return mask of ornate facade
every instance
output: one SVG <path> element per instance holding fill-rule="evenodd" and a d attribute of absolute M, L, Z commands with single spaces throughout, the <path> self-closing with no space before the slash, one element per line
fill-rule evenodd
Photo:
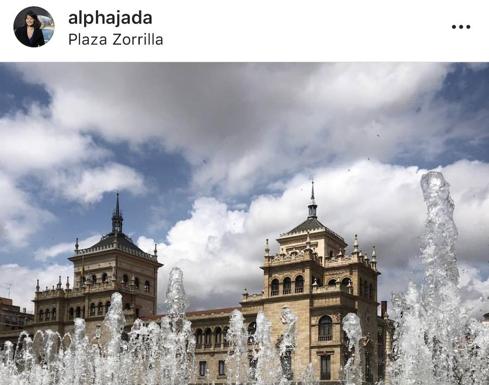
<path fill-rule="evenodd" d="M 318 220 L 313 188 L 306 221 L 278 237 L 278 252 L 272 255 L 267 239 L 263 259 L 263 290 L 259 293 L 248 293 L 245 289 L 238 307 L 190 312 L 186 313 L 196 337 L 196 366 L 194 383 L 226 383 L 226 359 L 228 351 L 226 336 L 231 312 L 238 308 L 244 315 L 246 326 L 251 336 L 255 330 L 257 313 L 262 311 L 272 324 L 272 339 L 278 343 L 282 334 L 281 312 L 286 305 L 298 316 L 297 326 L 296 347 L 290 358 L 290 380 L 299 381 L 306 367 L 311 363 L 315 377 L 325 384 L 338 384 L 348 356 L 345 336 L 342 330 L 342 319 L 347 313 L 354 312 L 359 316 L 364 334 L 362 354 L 362 365 L 366 382 L 373 383 L 384 378 L 387 353 L 391 350 L 391 326 L 387 317 L 386 302 L 382 301 L 380 315 L 378 315 L 377 285 L 378 271 L 375 247 L 369 257 L 361 251 L 356 234 L 350 256 L 345 251 L 347 244 L 342 237 L 325 226 Z M 87 334 L 93 336 L 105 317 L 113 292 L 120 292 L 123 296 L 126 327 L 130 327 L 136 318 L 159 320 L 161 316 L 156 315 L 158 269 L 163 266 L 158 260 L 156 246 L 153 254 L 143 253 L 123 231 L 123 219 L 117 194 L 116 206 L 112 216 L 112 231 L 102 237 L 98 243 L 86 249 L 80 249 L 77 240 L 73 256 L 69 258 L 74 267 L 73 282 L 68 276 L 64 285 L 60 276 L 57 285 L 42 290 L 38 281 L 34 298 L 35 310 L 33 323 L 27 326 L 29 331 L 52 329 L 61 334 L 72 331 L 75 318 L 80 317 L 86 320 Z M 250 365 L 252 344 L 250 340 Z"/>
<path fill-rule="evenodd" d="M 272 256 L 267 239 L 263 263 L 263 291 L 254 295 L 244 291 L 238 309 L 243 313 L 249 333 L 254 333 L 256 316 L 261 310 L 272 323 L 272 337 L 277 342 L 281 339 L 282 326 L 280 318 L 283 307 L 287 306 L 298 316 L 296 348 L 292 354 L 290 379 L 299 381 L 308 364 L 312 364 L 315 377 L 328 384 L 339 383 L 348 354 L 346 346 L 346 338 L 342 330 L 342 319 L 347 313 L 354 312 L 359 316 L 365 337 L 363 341 L 362 364 L 366 383 L 372 383 L 385 378 L 386 357 L 391 348 L 391 329 L 387 315 L 386 302 L 382 302 L 380 315 L 378 315 L 377 278 L 380 274 L 377 268 L 377 261 L 374 247 L 370 258 L 360 250 L 356 234 L 351 255 L 345 255 L 346 242 L 343 238 L 322 224 L 317 218 L 313 186 L 307 219 L 289 232 L 280 235 L 278 239 L 279 251 Z M 230 315 L 235 308 L 227 308 L 188 313 L 188 317 L 191 321 L 196 337 L 196 383 L 225 383 L 227 346 L 225 337 Z"/>
<path fill-rule="evenodd" d="M 66 284 L 62 283 L 61 275 L 56 286 L 42 290 L 38 280 L 34 300 L 35 308 L 34 323 L 29 326 L 30 331 L 50 329 L 61 333 L 70 332 L 73 328 L 74 318 L 85 318 L 87 334 L 93 335 L 103 320 L 110 304 L 111 295 L 115 292 L 123 294 L 124 312 L 128 324 L 132 324 L 137 317 L 149 317 L 156 314 L 157 298 L 157 279 L 158 269 L 163 265 L 158 262 L 156 246 L 153 254 L 146 253 L 136 246 L 133 242 L 123 231 L 123 217 L 119 207 L 119 197 L 117 193 L 116 206 L 112 216 L 112 231 L 102 237 L 98 243 L 86 249 L 80 249 L 77 240 L 75 246 L 74 255 L 68 259 L 74 264 L 74 282 L 70 283 L 70 279 L 66 276 Z"/>

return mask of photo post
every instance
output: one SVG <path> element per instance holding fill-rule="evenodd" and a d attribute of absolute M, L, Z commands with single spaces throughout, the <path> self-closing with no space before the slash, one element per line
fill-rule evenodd
<path fill-rule="evenodd" d="M 0 120 L 0 384 L 49 385 L 487 385 L 489 381 L 489 97 L 488 4 L 478 0 L 468 4 L 451 1 L 409 2 L 301 1 L 107 1 L 53 2 L 8 2 L 1 12 Z"/>

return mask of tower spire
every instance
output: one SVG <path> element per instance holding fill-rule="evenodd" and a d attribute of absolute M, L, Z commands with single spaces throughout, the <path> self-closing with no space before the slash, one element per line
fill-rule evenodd
<path fill-rule="evenodd" d="M 117 193 L 116 196 L 116 206 L 112 216 L 112 232 L 115 233 L 122 233 L 122 227 L 123 219 L 122 214 L 120 210 L 119 199 L 119 193 Z"/>
<path fill-rule="evenodd" d="M 311 202 L 308 206 L 308 219 L 317 218 L 317 206 L 315 202 L 314 185 L 314 180 L 312 180 L 311 197 Z"/>

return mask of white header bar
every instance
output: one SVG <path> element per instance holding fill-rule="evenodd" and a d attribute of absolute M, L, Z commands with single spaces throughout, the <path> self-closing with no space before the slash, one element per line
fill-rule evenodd
<path fill-rule="evenodd" d="M 2 61 L 180 61 L 190 62 L 215 61 L 232 62 L 279 61 L 283 62 L 298 61 L 489 61 L 489 5 L 488 1 L 416 0 L 403 1 L 387 0 L 360 1 L 346 0 L 249 0 L 245 1 L 221 0 L 131 1 L 111 0 L 55 1 L 40 0 L 36 2 L 30 0 L 11 2 L 2 5 L 0 43 Z M 42 7 L 50 13 L 55 23 L 54 32 L 50 41 L 43 47 L 33 48 L 20 45 L 14 34 L 13 24 L 18 12 L 29 6 Z M 123 24 L 118 26 L 106 23 L 125 15 L 140 14 L 151 16 L 151 24 Z M 74 24 L 76 15 L 81 14 L 84 21 L 98 20 L 99 24 Z M 157 44 L 160 36 L 163 45 Z"/>

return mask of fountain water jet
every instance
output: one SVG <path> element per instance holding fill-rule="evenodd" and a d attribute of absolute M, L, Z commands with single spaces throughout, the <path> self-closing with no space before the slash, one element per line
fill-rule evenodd
<path fill-rule="evenodd" d="M 429 172 L 421 178 L 421 185 L 427 209 L 427 216 L 421 252 L 421 258 L 425 271 L 424 283 L 419 286 L 410 284 L 405 294 L 394 296 L 392 314 L 395 326 L 393 359 L 388 369 L 388 377 L 392 385 L 461 385 L 486 385 L 489 378 L 488 364 L 488 330 L 479 322 L 468 317 L 461 300 L 457 286 L 459 274 L 456 261 L 455 246 L 457 231 L 453 218 L 454 205 L 449 193 L 449 185 L 440 172 Z"/>

